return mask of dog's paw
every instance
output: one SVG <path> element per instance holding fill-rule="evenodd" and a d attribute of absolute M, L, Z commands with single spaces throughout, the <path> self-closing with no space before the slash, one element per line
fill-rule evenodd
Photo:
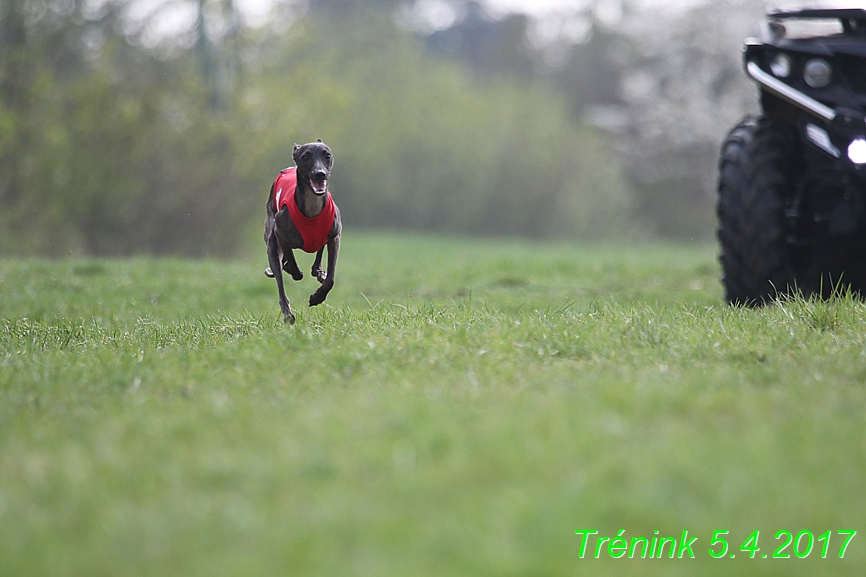
<path fill-rule="evenodd" d="M 285 262 L 283 266 L 283 270 L 292 277 L 293 281 L 298 281 L 302 280 L 304 275 L 300 270 L 296 268 L 293 270 L 289 263 Z"/>
<path fill-rule="evenodd" d="M 325 301 L 328 294 L 333 287 L 334 283 L 330 280 L 326 280 L 310 297 L 309 306 L 316 306 L 320 304 Z"/>
<path fill-rule="evenodd" d="M 269 278 L 274 278 L 275 276 L 273 272 L 270 267 L 267 267 L 264 272 L 264 275 Z"/>
<path fill-rule="evenodd" d="M 291 309 L 291 307 L 287 299 L 280 299 L 280 307 L 284 317 L 282 322 L 292 325 L 294 324 L 296 319 L 294 314 Z"/>
<path fill-rule="evenodd" d="M 310 296 L 309 303 L 310 307 L 316 306 L 320 304 L 326 300 L 327 292 L 322 291 L 319 289 L 314 293 Z"/>

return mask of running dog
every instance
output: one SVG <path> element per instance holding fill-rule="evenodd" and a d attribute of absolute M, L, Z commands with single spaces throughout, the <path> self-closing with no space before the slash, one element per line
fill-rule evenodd
<path fill-rule="evenodd" d="M 328 191 L 328 185 L 334 161 L 330 148 L 319 140 L 316 142 L 300 145 L 295 144 L 292 155 L 296 166 L 283 170 L 272 185 L 268 199 L 264 238 L 267 248 L 269 267 L 265 271 L 265 275 L 276 280 L 284 323 L 294 324 L 296 319 L 284 290 L 282 271 L 286 272 L 297 282 L 304 277 L 295 260 L 293 248 L 316 254 L 311 273 L 322 285 L 310 296 L 309 305 L 314 306 L 323 303 L 334 285 L 335 267 L 339 251 L 342 227 L 340 212 Z M 325 246 L 328 250 L 327 272 L 320 267 Z"/>

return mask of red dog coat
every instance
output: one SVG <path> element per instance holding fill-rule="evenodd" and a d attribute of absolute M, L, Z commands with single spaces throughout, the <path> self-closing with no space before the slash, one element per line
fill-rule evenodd
<path fill-rule="evenodd" d="M 336 214 L 336 208 L 330 192 L 327 192 L 326 203 L 324 208 L 318 216 L 311 218 L 304 216 L 295 202 L 295 192 L 297 183 L 296 167 L 284 169 L 273 184 L 274 196 L 274 206 L 277 212 L 283 206 L 287 206 L 291 220 L 301 235 L 304 243 L 302 250 L 308 253 L 316 253 L 327 245 L 329 234 L 332 228 Z"/>

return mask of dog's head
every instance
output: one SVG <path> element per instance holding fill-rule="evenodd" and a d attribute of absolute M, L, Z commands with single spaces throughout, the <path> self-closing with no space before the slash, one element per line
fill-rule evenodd
<path fill-rule="evenodd" d="M 334 161 L 330 148 L 319 139 L 315 142 L 302 145 L 294 144 L 293 158 L 298 168 L 298 179 L 308 181 L 315 195 L 322 196 L 327 192 L 329 180 Z"/>

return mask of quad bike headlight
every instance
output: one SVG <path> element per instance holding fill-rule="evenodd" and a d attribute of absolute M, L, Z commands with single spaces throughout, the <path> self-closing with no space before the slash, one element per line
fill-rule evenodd
<path fill-rule="evenodd" d="M 770 64 L 770 71 L 777 77 L 782 78 L 786 78 L 790 75 L 792 68 L 792 62 L 790 57 L 786 54 L 781 53 L 774 57 Z"/>
<path fill-rule="evenodd" d="M 854 164 L 859 165 L 866 164 L 866 140 L 862 137 L 857 137 L 848 145 L 848 157 Z"/>
<path fill-rule="evenodd" d="M 828 85 L 832 79 L 832 69 L 830 65 L 825 59 L 815 58 L 806 62 L 803 72 L 803 76 L 806 84 L 813 88 L 822 88 Z"/>

